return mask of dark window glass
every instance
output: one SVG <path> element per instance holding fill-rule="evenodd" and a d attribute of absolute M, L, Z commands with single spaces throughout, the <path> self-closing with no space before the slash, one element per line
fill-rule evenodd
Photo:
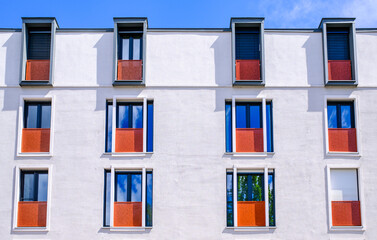
<path fill-rule="evenodd" d="M 355 127 L 354 118 L 354 111 L 353 102 L 328 102 L 327 110 L 328 118 L 328 127 L 331 128 L 353 128 Z"/>
<path fill-rule="evenodd" d="M 115 192 L 115 202 L 141 202 L 142 186 L 142 177 L 141 179 L 142 174 L 139 172 L 119 172 L 115 174 L 116 187 Z"/>
<path fill-rule="evenodd" d="M 272 102 L 266 102 L 266 124 L 267 130 L 266 128 L 267 134 L 267 152 L 273 152 L 273 130 L 272 125 L 273 127 L 272 110 Z"/>
<path fill-rule="evenodd" d="M 262 120 L 261 115 L 262 117 L 261 110 L 261 104 L 253 105 L 255 104 L 251 105 L 250 106 L 250 128 L 261 128 L 262 124 Z"/>
<path fill-rule="evenodd" d="M 30 28 L 28 32 L 27 41 L 27 59 L 32 60 L 46 60 L 50 59 L 51 34 L 51 29 L 49 28 Z"/>
<path fill-rule="evenodd" d="M 263 173 L 239 173 L 237 174 L 238 182 L 238 195 L 237 197 L 238 201 L 264 201 L 264 182 Z"/>
<path fill-rule="evenodd" d="M 236 128 L 262 128 L 262 114 L 261 110 L 262 108 L 262 104 L 260 103 L 236 103 Z"/>
<path fill-rule="evenodd" d="M 24 124 L 24 128 L 50 128 L 51 120 L 51 103 L 47 102 L 25 102 Z"/>
<path fill-rule="evenodd" d="M 148 101 L 147 118 L 147 152 L 153 152 L 153 121 L 154 116 L 153 107 L 153 101 Z"/>
<path fill-rule="evenodd" d="M 103 225 L 106 227 L 109 227 L 110 225 L 110 199 L 111 181 L 111 171 L 109 170 L 105 170 L 105 174 L 104 189 L 104 217 L 103 221 L 104 221 Z"/>
<path fill-rule="evenodd" d="M 48 175 L 47 171 L 21 171 L 21 178 L 20 201 L 47 201 L 48 176 Z"/>
<path fill-rule="evenodd" d="M 118 58 L 124 60 L 142 60 L 142 36 L 139 34 L 132 35 L 128 35 L 120 34 L 120 36 Z"/>
<path fill-rule="evenodd" d="M 143 104 L 141 103 L 118 103 L 117 106 L 117 128 L 143 128 Z"/>
<path fill-rule="evenodd" d="M 226 177 L 226 193 L 227 211 L 227 226 L 234 226 L 233 217 L 233 173 L 229 172 L 227 172 Z"/>
<path fill-rule="evenodd" d="M 236 51 L 236 59 L 245 60 L 250 59 L 248 60 L 255 59 L 260 59 L 260 33 L 259 28 L 242 28 L 242 27 L 236 29 L 235 37 Z"/>
<path fill-rule="evenodd" d="M 275 190 L 274 181 L 274 173 L 269 173 L 268 176 L 268 192 L 269 210 L 269 226 L 275 226 L 275 195 L 274 188 Z"/>
<path fill-rule="evenodd" d="M 153 216 L 152 218 L 153 210 L 153 173 L 148 171 L 146 174 L 146 184 L 147 182 L 146 191 L 146 226 L 152 226 Z"/>
<path fill-rule="evenodd" d="M 327 40 L 328 56 L 328 60 L 350 60 L 350 56 L 349 35 L 349 29 L 347 28 L 328 28 L 327 31 Z"/>
<path fill-rule="evenodd" d="M 112 124 L 113 110 L 113 106 L 112 102 L 107 102 L 106 109 L 106 142 L 105 151 L 107 152 L 111 152 L 112 150 Z"/>
<path fill-rule="evenodd" d="M 226 134 L 226 152 L 232 152 L 232 103 L 230 102 L 226 102 L 225 107 L 225 124 L 226 124 L 225 128 Z"/>

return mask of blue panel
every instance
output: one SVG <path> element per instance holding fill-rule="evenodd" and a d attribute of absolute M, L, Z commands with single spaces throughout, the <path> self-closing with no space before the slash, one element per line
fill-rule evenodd
<path fill-rule="evenodd" d="M 38 186 L 37 201 L 47 201 L 48 182 L 48 173 L 41 173 L 39 174 L 38 175 Z"/>
<path fill-rule="evenodd" d="M 112 125 L 113 107 L 112 103 L 107 103 L 106 120 L 106 142 L 105 151 L 107 152 L 111 152 L 112 144 Z"/>
<path fill-rule="evenodd" d="M 254 105 L 250 105 L 250 127 L 248 128 L 262 128 L 261 113 L 261 104 L 256 105 L 252 104 Z"/>
<path fill-rule="evenodd" d="M 236 105 L 236 128 L 246 128 L 246 105 Z"/>
<path fill-rule="evenodd" d="M 128 105 L 118 105 L 118 115 L 117 124 L 117 128 L 129 128 L 129 110 L 130 106 Z"/>
<path fill-rule="evenodd" d="M 127 202 L 127 194 L 129 190 L 128 187 L 128 175 L 126 174 L 117 174 L 116 179 L 116 197 L 115 201 L 118 202 Z"/>
<path fill-rule="evenodd" d="M 226 139 L 226 152 L 232 152 L 232 103 L 230 102 L 226 102 L 225 109 L 225 117 Z"/>
<path fill-rule="evenodd" d="M 110 200 L 111 182 L 111 172 L 109 171 L 105 171 L 105 187 L 104 212 L 104 226 L 110 226 Z"/>
<path fill-rule="evenodd" d="M 153 107 L 153 103 L 148 103 L 147 114 L 147 152 L 153 152 L 153 124 L 154 118 Z"/>
<path fill-rule="evenodd" d="M 27 110 L 26 127 L 27 128 L 38 128 L 38 105 L 36 104 L 28 104 L 27 106 L 26 104 Z"/>
<path fill-rule="evenodd" d="M 141 174 L 139 173 L 119 173 L 117 174 L 116 175 L 116 201 L 119 202 L 141 202 Z"/>
<path fill-rule="evenodd" d="M 143 106 L 141 105 L 134 105 L 132 109 L 132 128 L 143 128 Z"/>
<path fill-rule="evenodd" d="M 269 173 L 268 178 L 268 189 L 269 209 L 269 225 L 271 226 L 275 226 L 275 195 L 274 188 L 275 190 L 274 183 L 274 173 Z"/>
<path fill-rule="evenodd" d="M 152 226 L 153 214 L 153 176 L 152 172 L 147 172 L 146 179 L 147 186 L 146 189 L 146 226 Z"/>
<path fill-rule="evenodd" d="M 236 32 L 235 37 L 236 59 L 246 59 L 244 60 L 251 59 L 260 59 L 260 51 L 259 47 L 260 43 L 260 38 L 259 29 L 257 28 L 244 28 L 244 29 L 245 30 L 241 31 L 237 29 Z M 243 29 L 243 28 L 239 28 L 239 29 Z"/>
<path fill-rule="evenodd" d="M 328 128 L 338 128 L 337 123 L 337 109 L 336 105 L 329 105 L 329 103 L 327 107 L 328 121 Z"/>
<path fill-rule="evenodd" d="M 348 31 L 346 32 L 336 32 L 332 31 L 334 32 L 328 32 L 327 37 L 328 58 L 328 60 L 350 60 L 350 55 L 349 36 Z"/>
<path fill-rule="evenodd" d="M 349 105 L 342 105 L 340 106 L 341 112 L 341 128 L 351 128 L 351 106 Z"/>
<path fill-rule="evenodd" d="M 42 110 L 41 115 L 42 113 L 41 120 L 41 128 L 50 128 L 51 118 L 51 105 L 43 105 L 41 106 Z"/>
<path fill-rule="evenodd" d="M 21 186 L 22 197 L 21 197 L 20 201 L 34 201 L 34 179 L 34 173 L 32 172 L 28 173 L 26 173 L 22 174 L 22 180 L 23 184 Z"/>
<path fill-rule="evenodd" d="M 132 175 L 131 182 L 132 180 L 131 197 L 131 202 L 141 202 L 142 200 L 142 181 L 141 174 L 132 174 L 131 177 Z"/>
<path fill-rule="evenodd" d="M 266 121 L 267 143 L 267 152 L 273 152 L 273 129 L 272 112 L 272 104 L 273 103 L 270 102 L 266 103 Z"/>
<path fill-rule="evenodd" d="M 227 173 L 226 178 L 226 188 L 227 214 L 227 226 L 234 226 L 233 219 L 233 173 Z"/>

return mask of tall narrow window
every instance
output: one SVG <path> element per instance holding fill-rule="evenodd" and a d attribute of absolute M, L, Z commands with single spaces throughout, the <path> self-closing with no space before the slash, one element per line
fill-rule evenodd
<path fill-rule="evenodd" d="M 154 114 L 153 105 L 153 101 L 148 101 L 147 104 L 147 152 L 153 152 L 153 136 L 154 128 L 153 130 Z"/>
<path fill-rule="evenodd" d="M 226 146 L 226 152 L 232 152 L 232 102 L 230 101 L 226 101 L 225 110 L 225 126 Z"/>
<path fill-rule="evenodd" d="M 328 125 L 328 132 L 329 152 L 357 152 L 357 144 L 355 123 L 354 110 L 354 102 L 340 102 L 330 101 L 327 103 Z"/>
<path fill-rule="evenodd" d="M 18 205 L 17 227 L 46 227 L 47 205 L 48 178 L 48 171 L 27 171 L 22 170 L 20 177 L 20 197 Z"/>
<path fill-rule="evenodd" d="M 22 141 L 21 152 L 49 152 L 50 144 L 50 137 L 51 115 L 51 102 L 25 102 L 24 109 L 24 124 L 22 132 Z"/>
<path fill-rule="evenodd" d="M 109 170 L 105 170 L 104 181 L 104 213 L 103 226 L 105 227 L 109 227 L 110 225 L 110 207 L 111 201 L 110 203 L 111 185 L 111 171 Z"/>
<path fill-rule="evenodd" d="M 227 207 L 226 205 L 227 213 L 227 226 L 229 227 L 233 227 L 234 225 L 233 217 L 234 219 L 233 212 L 233 204 L 234 206 L 233 197 L 233 173 L 231 172 L 227 172 L 226 177 L 226 197 Z"/>
<path fill-rule="evenodd" d="M 105 152 L 112 152 L 112 131 L 113 113 L 113 103 L 109 101 L 107 101 L 106 104 L 106 128 L 105 147 Z"/>

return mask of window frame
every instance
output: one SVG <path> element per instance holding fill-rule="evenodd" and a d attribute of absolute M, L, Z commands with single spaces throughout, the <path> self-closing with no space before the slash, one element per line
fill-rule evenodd
<path fill-rule="evenodd" d="M 353 164 L 326 164 L 327 192 L 327 201 L 328 215 L 327 213 L 328 221 L 328 225 L 329 231 L 366 231 L 365 212 L 365 208 L 364 193 L 363 188 L 362 173 L 361 168 L 359 164 Z M 332 226 L 332 215 L 331 194 L 331 169 L 352 169 L 357 171 L 357 180 L 358 192 L 358 196 L 360 203 L 361 226 Z"/>
<path fill-rule="evenodd" d="M 43 157 L 53 157 L 54 137 L 54 127 L 55 105 L 55 96 L 31 95 L 20 95 L 20 101 L 18 111 L 18 127 L 17 150 L 17 157 L 30 157 L 34 156 Z M 28 153 L 21 152 L 22 138 L 22 131 L 24 127 L 25 123 L 24 124 L 25 118 L 24 116 L 25 112 L 25 102 L 48 102 L 51 104 L 50 129 L 50 139 L 49 152 L 26 152 Z"/>
<path fill-rule="evenodd" d="M 15 179 L 14 190 L 15 195 L 13 205 L 13 219 L 12 224 L 13 222 L 12 230 L 19 232 L 46 232 L 50 231 L 50 225 L 51 203 L 51 199 L 52 193 L 51 195 L 52 185 L 52 175 L 53 165 L 41 165 L 19 165 L 14 168 Z M 47 171 L 48 175 L 47 199 L 46 225 L 46 227 L 17 227 L 18 219 L 18 203 L 20 200 L 21 192 L 20 194 L 21 188 L 21 171 Z"/>

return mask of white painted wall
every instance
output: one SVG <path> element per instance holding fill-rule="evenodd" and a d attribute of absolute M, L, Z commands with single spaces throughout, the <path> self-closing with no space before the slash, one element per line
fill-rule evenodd
<path fill-rule="evenodd" d="M 372 34 L 359 34 L 357 39 L 360 80 L 360 86 L 356 88 L 323 87 L 321 37 L 320 33 L 286 33 L 266 32 L 266 87 L 232 88 L 231 83 L 230 32 L 152 32 L 148 33 L 147 56 L 146 88 L 112 87 L 112 33 L 65 33 L 57 32 L 56 47 L 55 84 L 53 88 L 29 87 L 18 87 L 21 33 L 1 33 L 0 38 L 0 190 L 0 236 L 4 239 L 316 239 L 373 239 L 377 236 L 376 209 L 377 187 L 376 141 L 377 123 L 377 103 L 376 84 L 366 85 L 371 81 L 376 81 L 368 68 L 360 66 L 363 61 L 372 63 L 377 42 Z M 144 164 L 154 170 L 153 230 L 145 233 L 114 233 L 102 228 L 104 168 L 109 168 L 111 164 Z M 252 166 L 265 163 L 276 170 L 276 207 L 277 229 L 263 233 L 236 233 L 226 227 L 226 169 L 235 165 Z M 116 95 L 140 95 L 155 99 L 155 148 L 152 156 L 144 158 L 120 157 L 116 158 L 104 154 L 105 130 L 105 100 Z M 274 135 L 275 153 L 265 158 L 237 158 L 224 154 L 225 142 L 224 99 L 230 99 L 234 95 L 257 95 L 273 99 Z M 30 234 L 11 232 L 14 189 L 14 167 L 23 164 L 53 164 L 50 232 Z M 362 179 L 364 190 L 366 229 L 365 233 L 328 232 L 328 217 L 326 187 L 326 164 L 359 163 L 363 172 Z M 19 99 L 20 95 L 42 95 L 49 94 L 55 97 L 55 123 L 54 156 L 50 158 L 38 158 L 16 157 L 17 128 Z M 325 155 L 324 95 L 351 95 L 358 96 L 359 122 L 361 157 L 329 157 Z"/>

